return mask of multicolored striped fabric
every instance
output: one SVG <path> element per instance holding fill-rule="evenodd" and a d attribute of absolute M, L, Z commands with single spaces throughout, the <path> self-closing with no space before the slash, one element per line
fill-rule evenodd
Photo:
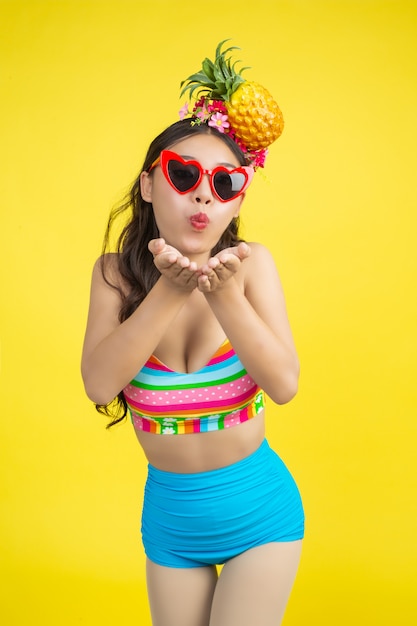
<path fill-rule="evenodd" d="M 264 406 L 264 396 L 262 391 L 247 373 L 227 338 L 207 364 L 198 371 L 191 373 L 176 372 L 165 365 L 154 356 L 150 358 L 134 379 L 123 390 L 131 415 L 133 424 L 136 429 L 156 434 L 188 434 L 214 431 L 234 426 L 250 419 L 260 412 Z"/>

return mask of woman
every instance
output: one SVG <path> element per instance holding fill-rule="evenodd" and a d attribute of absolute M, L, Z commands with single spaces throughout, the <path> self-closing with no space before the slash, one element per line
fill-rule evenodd
<path fill-rule="evenodd" d="M 82 371 L 87 394 L 98 406 L 108 405 L 116 396 L 131 415 L 137 437 L 149 464 L 142 519 L 142 536 L 147 559 L 147 583 L 153 626 L 275 626 L 281 622 L 299 562 L 304 519 L 299 493 L 291 475 L 265 439 L 264 391 L 277 404 L 287 403 L 296 394 L 299 366 L 287 316 L 282 288 L 271 254 L 260 244 L 242 242 L 237 231 L 239 212 L 253 173 L 236 141 L 205 124 L 191 124 L 188 118 L 173 124 L 152 142 L 128 203 L 133 213 L 121 237 L 117 253 L 102 255 L 93 271 L 90 307 L 82 359 Z M 225 563 L 219 576 L 215 564 Z"/>

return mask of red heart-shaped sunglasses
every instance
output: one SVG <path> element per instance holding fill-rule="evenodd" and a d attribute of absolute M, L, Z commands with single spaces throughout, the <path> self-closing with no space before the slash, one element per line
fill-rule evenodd
<path fill-rule="evenodd" d="M 222 202 L 226 202 L 235 199 L 247 189 L 253 177 L 254 169 L 249 166 L 243 166 L 230 170 L 223 166 L 216 167 L 212 170 L 207 170 L 203 168 L 198 161 L 192 160 L 185 160 L 178 154 L 169 150 L 162 150 L 159 157 L 154 161 L 148 171 L 150 173 L 159 163 L 165 177 L 168 182 L 178 193 L 183 194 L 190 192 L 199 185 L 203 175 L 208 175 L 210 186 L 215 196 Z"/>

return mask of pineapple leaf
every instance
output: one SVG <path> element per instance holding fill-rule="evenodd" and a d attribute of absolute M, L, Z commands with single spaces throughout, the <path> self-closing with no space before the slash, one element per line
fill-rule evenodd
<path fill-rule="evenodd" d="M 226 84 L 224 80 L 223 79 L 220 81 L 216 81 L 215 84 L 215 88 L 217 89 L 213 90 L 213 94 L 214 92 L 215 91 L 222 96 L 226 94 L 227 90 Z"/>
<path fill-rule="evenodd" d="M 182 84 L 186 82 L 190 83 L 193 82 L 198 82 L 201 84 L 208 84 L 214 81 L 207 80 L 207 77 L 208 78 L 206 74 L 201 71 L 197 73 L 192 75 L 182 82 Z"/>
<path fill-rule="evenodd" d="M 230 38 L 228 38 L 219 43 L 216 49 L 215 58 L 217 59 L 220 57 L 225 57 L 227 53 L 233 50 L 239 50 L 240 48 L 236 46 L 232 46 L 223 51 L 221 51 L 222 46 L 228 41 L 230 41 Z"/>
<path fill-rule="evenodd" d="M 228 54 L 235 50 L 241 50 L 236 46 L 230 46 L 222 50 L 222 47 L 231 39 L 225 39 L 219 43 L 216 49 L 214 62 L 207 58 L 203 60 L 201 69 L 180 83 L 180 98 L 187 92 L 191 99 L 195 93 L 200 97 L 202 93 L 207 97 L 213 99 L 229 100 L 231 96 L 241 83 L 246 82 L 241 76 L 242 72 L 249 68 L 245 67 L 237 72 L 236 65 L 241 61 L 233 61 L 230 57 L 226 58 Z"/>
<path fill-rule="evenodd" d="M 241 84 L 245 82 L 245 81 L 241 76 L 237 75 L 234 78 L 232 87 L 231 88 L 231 93 L 234 93 Z"/>
<path fill-rule="evenodd" d="M 219 43 L 216 49 L 215 56 L 216 59 L 221 56 L 221 47 L 228 41 L 230 41 L 230 38 L 224 40 Z"/>
<path fill-rule="evenodd" d="M 213 63 L 207 58 L 203 61 L 202 65 L 202 69 L 205 74 L 209 79 L 210 80 L 214 82 L 215 78 L 214 71 L 215 73 L 215 67 Z"/>
<path fill-rule="evenodd" d="M 226 88 L 226 91 L 229 97 L 231 94 L 231 93 L 234 83 L 234 81 L 232 77 L 228 77 L 225 84 Z"/>
<path fill-rule="evenodd" d="M 240 48 L 236 46 L 232 46 L 226 49 L 226 50 L 222 52 L 221 56 L 224 58 L 226 57 L 226 54 L 234 50 L 240 50 Z"/>
<path fill-rule="evenodd" d="M 181 88 L 180 97 L 182 97 L 189 89 L 191 97 L 192 92 L 191 89 L 198 88 L 204 87 L 208 92 L 215 86 L 214 82 L 207 80 L 207 76 L 201 72 L 198 73 L 193 75 L 184 81 L 181 82 L 180 87 Z"/>
<path fill-rule="evenodd" d="M 197 85 L 189 86 L 189 96 L 191 100 L 193 97 L 194 92 L 196 92 L 198 96 L 200 94 L 205 93 L 209 94 L 211 90 L 207 88 L 204 88 L 202 85 L 198 84 Z"/>
<path fill-rule="evenodd" d="M 229 71 L 228 66 L 226 62 L 223 62 L 220 66 L 221 71 L 224 78 L 224 80 L 231 77 L 231 75 Z"/>
<path fill-rule="evenodd" d="M 215 70 L 214 75 L 215 73 L 215 79 L 213 82 L 223 81 L 224 83 L 224 76 L 220 67 L 215 66 Z"/>
<path fill-rule="evenodd" d="M 200 87 L 202 86 L 200 85 L 188 85 L 182 89 L 180 95 L 180 99 L 188 90 L 189 92 L 188 96 L 191 100 L 193 92 Z"/>

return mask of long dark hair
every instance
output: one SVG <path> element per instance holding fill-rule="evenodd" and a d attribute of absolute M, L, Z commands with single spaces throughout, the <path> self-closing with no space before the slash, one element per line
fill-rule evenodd
<path fill-rule="evenodd" d="M 143 171 L 148 171 L 161 152 L 183 139 L 196 134 L 215 134 L 226 143 L 242 165 L 246 164 L 244 154 L 233 140 L 204 124 L 192 126 L 188 118 L 172 124 L 153 140 L 150 145 L 141 170 L 128 193 L 120 204 L 115 206 L 110 214 L 104 238 L 101 260 L 101 272 L 106 283 L 119 292 L 121 299 L 121 306 L 119 314 L 119 322 L 125 321 L 136 309 L 155 284 L 160 275 L 154 264 L 152 255 L 148 249 L 148 242 L 160 236 L 155 221 L 152 204 L 142 198 L 140 190 L 140 176 Z M 112 419 L 107 428 L 123 420 L 126 416 L 128 411 L 124 395 L 121 391 L 114 400 L 106 405 L 96 405 L 96 409 Z M 237 244 L 243 240 L 239 237 L 239 219 L 234 217 L 211 252 L 213 256 L 221 250 Z M 120 279 L 116 281 L 112 280 L 105 260 L 108 252 L 117 252 L 117 268 Z M 114 244 L 111 243 L 119 220 L 124 220 L 124 225 Z"/>

